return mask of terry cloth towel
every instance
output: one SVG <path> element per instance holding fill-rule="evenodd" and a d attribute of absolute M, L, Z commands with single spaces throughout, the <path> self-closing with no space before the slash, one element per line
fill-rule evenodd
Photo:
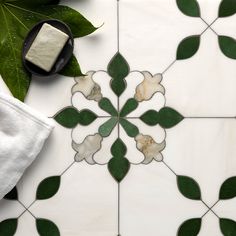
<path fill-rule="evenodd" d="M 34 160 L 42 148 L 45 141 L 54 127 L 52 121 L 25 104 L 9 95 L 5 93 L 1 92 L 4 89 L 0 89 L 0 199 L 2 199 L 17 183 L 26 169 Z"/>

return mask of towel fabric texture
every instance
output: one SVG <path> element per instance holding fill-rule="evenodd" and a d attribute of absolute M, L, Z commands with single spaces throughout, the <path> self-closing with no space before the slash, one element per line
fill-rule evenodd
<path fill-rule="evenodd" d="M 3 91 L 3 89 L 0 89 L 0 200 L 15 186 L 28 166 L 32 163 L 42 148 L 45 141 L 53 129 L 53 125 L 52 121 L 25 104 Z"/>

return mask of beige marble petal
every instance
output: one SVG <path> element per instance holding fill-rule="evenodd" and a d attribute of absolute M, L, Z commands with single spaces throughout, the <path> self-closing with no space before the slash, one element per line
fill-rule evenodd
<path fill-rule="evenodd" d="M 73 149 L 78 153 L 75 156 L 75 161 L 78 162 L 85 160 L 90 164 L 94 164 L 96 163 L 93 158 L 94 154 L 99 150 L 101 149 L 102 137 L 98 134 L 93 134 L 95 135 L 90 135 L 86 137 L 82 143 L 78 144 L 77 143 L 73 141 L 72 144 Z"/>
<path fill-rule="evenodd" d="M 162 161 L 163 157 L 161 153 L 161 151 L 165 148 L 166 142 L 164 141 L 160 143 L 156 143 L 154 139 L 150 136 L 148 135 L 144 135 L 140 134 L 135 137 L 135 139 L 138 150 L 142 152 L 144 154 L 145 158 L 143 162 L 141 163 L 146 164 L 147 164 L 151 162 L 154 158 L 157 161 Z"/>
<path fill-rule="evenodd" d="M 142 73 L 144 77 L 144 80 L 137 86 L 135 96 L 134 96 L 137 101 L 141 102 L 147 100 L 148 100 L 157 92 L 161 92 L 159 93 L 165 94 L 165 90 L 163 86 L 160 83 L 162 79 L 162 75 L 160 74 L 158 74 L 152 75 L 150 72 L 144 71 Z"/>
<path fill-rule="evenodd" d="M 98 102 L 102 97 L 101 89 L 99 85 L 98 84 L 94 82 L 93 78 L 92 78 L 95 73 L 94 71 L 88 71 L 85 76 L 80 76 L 75 78 L 76 83 L 72 88 L 72 94 L 73 94 L 77 92 L 81 92 L 86 98 L 90 100 L 94 100 Z"/>

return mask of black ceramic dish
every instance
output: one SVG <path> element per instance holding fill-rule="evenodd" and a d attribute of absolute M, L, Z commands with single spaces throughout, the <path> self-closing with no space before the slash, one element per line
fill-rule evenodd
<path fill-rule="evenodd" d="M 72 33 L 70 29 L 66 24 L 62 22 L 57 20 L 51 19 L 52 20 L 48 20 L 42 21 L 35 25 L 30 31 L 26 37 L 24 41 L 22 52 L 22 57 L 23 63 L 27 71 L 28 71 L 34 75 L 42 77 L 48 77 L 60 72 L 66 65 L 70 59 L 73 53 L 74 45 L 74 41 Z M 25 59 L 25 57 L 27 53 L 38 33 L 44 23 L 47 23 L 67 34 L 69 38 L 67 42 L 62 51 L 58 57 L 53 67 L 50 72 L 47 72 L 36 66 Z"/>

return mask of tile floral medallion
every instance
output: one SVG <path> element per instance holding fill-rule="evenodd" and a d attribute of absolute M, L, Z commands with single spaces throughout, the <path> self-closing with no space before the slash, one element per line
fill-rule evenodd
<path fill-rule="evenodd" d="M 42 152 L 18 184 L 0 203 L 0 236 L 7 236 L 133 236 L 197 236 L 236 236 L 236 150 L 235 146 L 236 134 L 236 92 L 236 40 L 236 0 L 230 0 L 111 0 L 89 1 L 69 1 L 64 3 L 79 10 L 95 22 L 105 24 L 93 35 L 77 41 L 75 51 L 85 75 L 73 79 L 60 76 L 48 82 L 34 78 L 26 102 L 48 116 L 55 120 L 56 127 Z"/>

